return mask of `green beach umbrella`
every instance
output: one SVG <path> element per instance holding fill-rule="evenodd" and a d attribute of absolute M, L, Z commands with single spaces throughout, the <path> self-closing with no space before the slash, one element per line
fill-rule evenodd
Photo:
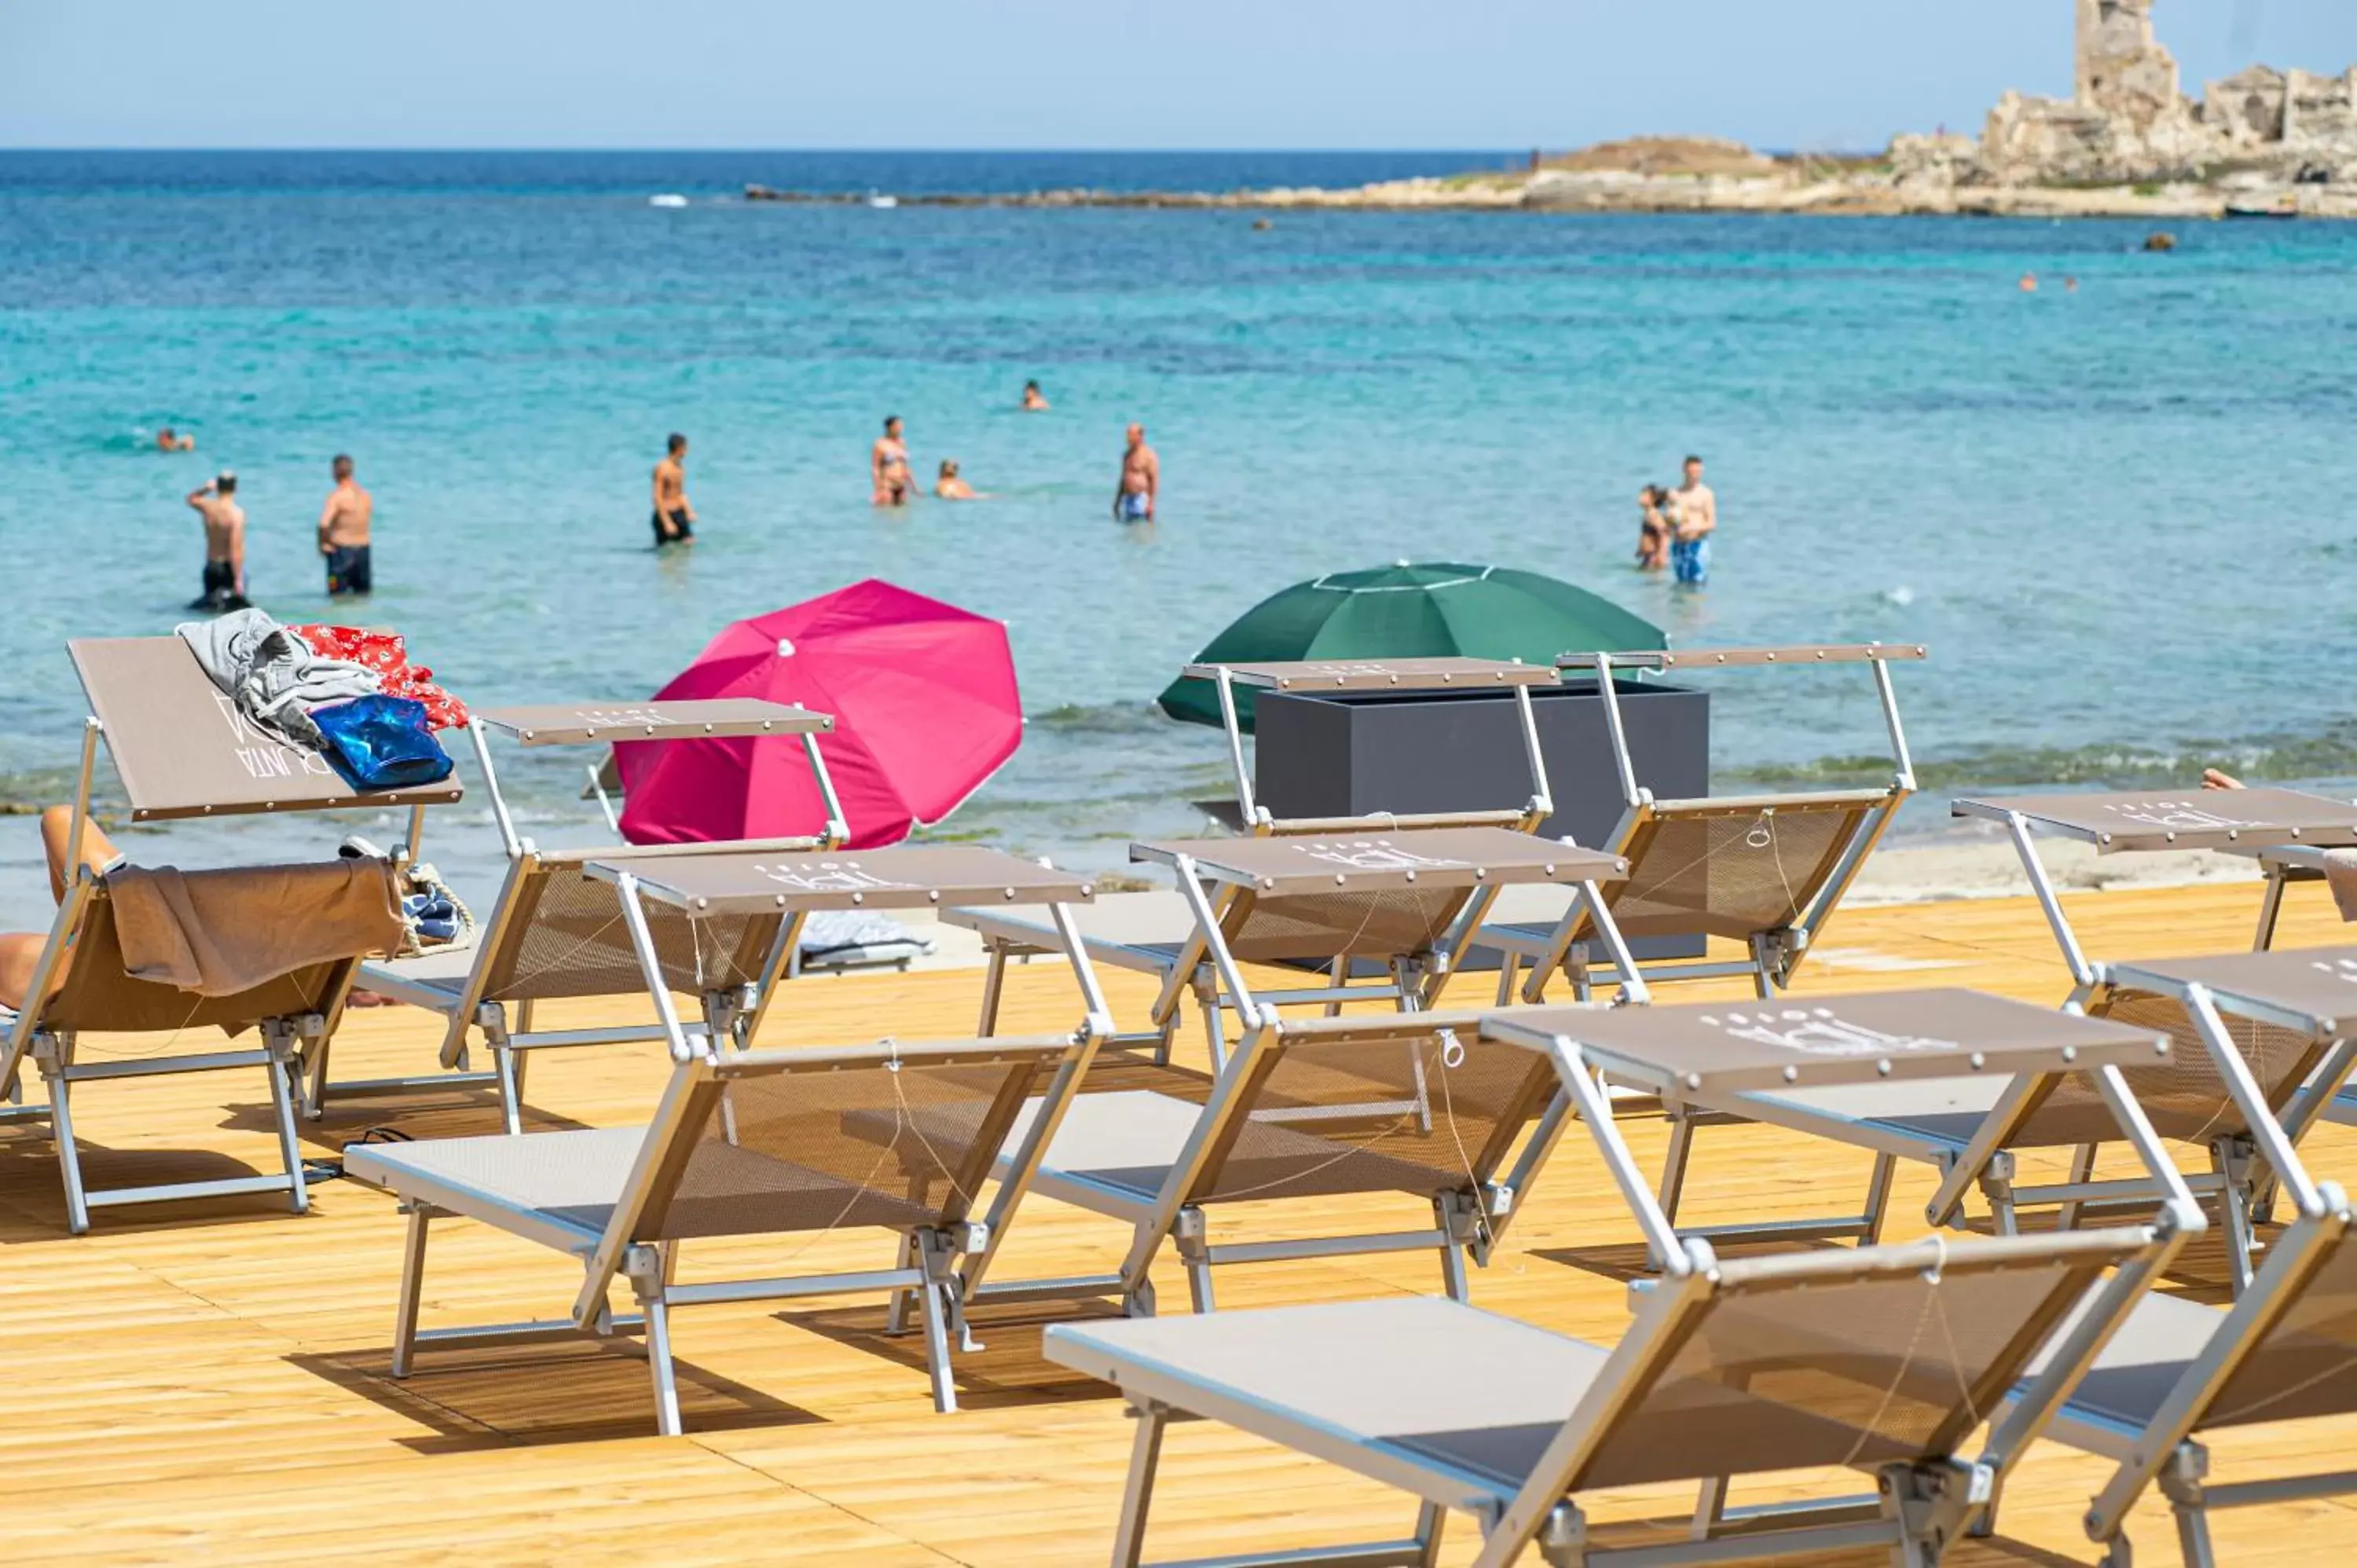
<path fill-rule="evenodd" d="M 1542 574 L 1462 563 L 1399 563 L 1387 567 L 1330 575 L 1288 587 L 1255 606 L 1212 639 L 1197 657 L 1196 662 L 1232 663 L 1283 660 L 1352 660 L 1457 655 L 1549 664 L 1563 651 L 1657 650 L 1668 646 L 1663 630 L 1597 595 Z M 1215 726 L 1222 723 L 1211 682 L 1181 678 L 1162 692 L 1157 703 L 1173 719 Z M 1240 717 L 1251 728 L 1250 690 L 1239 690 Z"/>

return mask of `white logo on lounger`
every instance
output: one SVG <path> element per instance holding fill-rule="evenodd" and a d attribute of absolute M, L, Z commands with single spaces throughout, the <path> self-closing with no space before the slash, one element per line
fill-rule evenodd
<path fill-rule="evenodd" d="M 317 752 L 296 750 L 282 744 L 250 723 L 227 694 L 215 692 L 212 698 L 232 740 L 233 754 L 253 780 L 290 779 L 299 775 L 333 777 L 333 768 Z"/>
<path fill-rule="evenodd" d="M 2107 806 L 2104 809 L 2126 821 L 2169 831 L 2204 831 L 2235 829 L 2260 825 L 2253 821 L 2219 814 L 2190 800 L 2152 800 Z"/>
<path fill-rule="evenodd" d="M 1843 1020 L 1825 1007 L 1726 1014 L 1725 1017 L 1705 1016 L 1700 1021 L 1736 1037 L 1818 1057 L 1881 1057 L 1905 1052 L 1950 1051 L 1960 1048 L 1955 1042 L 1929 1036 L 1892 1034 Z"/>
<path fill-rule="evenodd" d="M 2332 961 L 2312 961 L 2310 967 L 2330 978 L 2349 983 L 2357 984 L 2357 960 L 2343 958 Z"/>
<path fill-rule="evenodd" d="M 1302 671 L 1304 675 L 1315 677 L 1369 677 L 1388 675 L 1394 672 L 1394 666 L 1380 662 L 1327 662 L 1305 665 Z"/>
<path fill-rule="evenodd" d="M 856 861 L 824 861 L 812 866 L 756 865 L 755 871 L 793 892 L 807 894 L 839 894 L 909 888 L 915 885 L 878 877 L 861 869 Z"/>
<path fill-rule="evenodd" d="M 1294 845 L 1309 858 L 1359 871 L 1385 872 L 1462 868 L 1469 863 L 1455 859 L 1425 856 L 1396 848 L 1386 840 L 1372 839 L 1316 846 Z"/>
<path fill-rule="evenodd" d="M 651 707 L 624 707 L 620 708 L 587 708 L 576 711 L 575 721 L 583 726 L 594 728 L 624 727 L 641 727 L 672 723 L 671 717 L 662 710 Z"/>

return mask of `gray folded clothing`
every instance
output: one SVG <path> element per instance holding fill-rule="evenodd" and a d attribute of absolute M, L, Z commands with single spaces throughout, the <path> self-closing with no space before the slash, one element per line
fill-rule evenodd
<path fill-rule="evenodd" d="M 249 608 L 208 620 L 183 623 L 175 628 L 215 685 L 232 698 L 246 721 L 291 746 L 315 751 L 321 748 L 322 736 L 308 713 L 311 708 L 373 693 L 382 688 L 377 672 L 354 661 L 320 658 L 303 640 L 261 610 Z"/>
<path fill-rule="evenodd" d="M 234 995 L 318 963 L 396 952 L 405 930 L 396 907 L 392 866 L 384 860 L 340 859 L 333 862 L 185 872 L 173 868 L 118 867 L 105 876 L 125 971 L 130 976 L 205 996 Z"/>

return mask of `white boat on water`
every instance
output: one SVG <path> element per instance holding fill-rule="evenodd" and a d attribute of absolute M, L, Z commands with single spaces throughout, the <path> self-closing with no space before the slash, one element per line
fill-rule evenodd
<path fill-rule="evenodd" d="M 649 202 L 650 207 L 667 209 L 683 209 L 689 206 L 689 200 L 686 196 L 675 193 L 661 193 L 650 196 Z"/>
<path fill-rule="evenodd" d="M 866 197 L 866 205 L 873 209 L 888 209 L 898 208 L 898 199 L 892 195 L 871 190 Z"/>

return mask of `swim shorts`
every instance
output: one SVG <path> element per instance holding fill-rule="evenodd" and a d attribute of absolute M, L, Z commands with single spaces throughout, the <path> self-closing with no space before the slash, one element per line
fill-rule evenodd
<path fill-rule="evenodd" d="M 680 541 L 691 540 L 694 535 L 689 515 L 683 508 L 675 510 L 669 514 L 668 525 L 663 512 L 657 510 L 651 514 L 651 524 L 657 545 Z"/>
<path fill-rule="evenodd" d="M 328 591 L 330 596 L 370 594 L 371 590 L 371 560 L 370 545 L 333 547 L 326 556 Z"/>
<path fill-rule="evenodd" d="M 246 608 L 249 602 L 237 592 L 236 570 L 230 562 L 209 561 L 204 565 L 201 582 L 202 591 L 188 607 L 190 610 L 219 612 Z"/>
<path fill-rule="evenodd" d="M 1707 582 L 1709 561 L 1709 538 L 1674 542 L 1671 548 L 1671 558 L 1675 582 L 1701 586 Z"/>
<path fill-rule="evenodd" d="M 1143 492 L 1123 492 L 1118 504 L 1118 517 L 1124 523 L 1151 521 L 1148 497 Z"/>

